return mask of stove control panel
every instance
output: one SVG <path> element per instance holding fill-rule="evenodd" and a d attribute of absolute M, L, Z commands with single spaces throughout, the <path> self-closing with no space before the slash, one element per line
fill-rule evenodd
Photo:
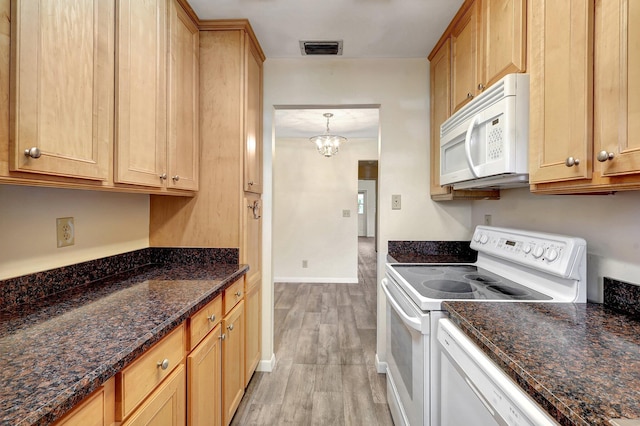
<path fill-rule="evenodd" d="M 485 254 L 504 259 L 565 278 L 573 277 L 577 273 L 576 269 L 586 256 L 586 243 L 584 239 L 568 236 L 494 227 L 482 226 L 477 226 L 471 242 L 471 248 Z"/>

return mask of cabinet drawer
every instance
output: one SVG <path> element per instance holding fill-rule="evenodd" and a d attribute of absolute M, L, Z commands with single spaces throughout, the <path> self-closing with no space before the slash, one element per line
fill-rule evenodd
<path fill-rule="evenodd" d="M 189 318 L 189 351 L 193 350 L 206 335 L 219 323 L 222 318 L 222 296 L 220 295 L 210 302 L 196 313 Z"/>
<path fill-rule="evenodd" d="M 116 395 L 118 420 L 122 420 L 130 414 L 158 385 L 165 378 L 179 365 L 183 362 L 185 351 L 185 327 L 183 323 L 177 328 L 165 337 L 133 363 L 116 376 Z"/>
<path fill-rule="evenodd" d="M 243 277 L 227 288 L 224 292 L 224 315 L 228 314 L 233 307 L 243 298 L 244 292 L 244 277 Z"/>

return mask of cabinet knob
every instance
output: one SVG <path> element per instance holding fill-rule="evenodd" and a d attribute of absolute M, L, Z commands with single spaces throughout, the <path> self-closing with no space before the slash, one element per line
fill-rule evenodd
<path fill-rule="evenodd" d="M 162 180 L 166 180 L 167 179 L 167 175 L 168 174 L 164 173 L 160 175 L 159 174 L 159 178 Z"/>
<path fill-rule="evenodd" d="M 179 175 L 176 175 L 171 178 L 176 182 L 178 182 L 180 179 Z"/>
<path fill-rule="evenodd" d="M 573 167 L 574 165 L 576 166 L 580 164 L 580 160 L 576 158 L 572 157 L 568 157 L 565 162 L 565 165 L 568 167 Z"/>
<path fill-rule="evenodd" d="M 470 92 L 468 92 L 467 95 L 467 99 L 471 99 L 475 96 Z"/>
<path fill-rule="evenodd" d="M 35 147 L 33 147 L 29 149 L 25 149 L 24 154 L 26 156 L 35 159 L 39 158 L 41 156 L 41 152 L 39 148 Z"/>
<path fill-rule="evenodd" d="M 249 186 L 253 186 L 254 184 L 254 182 L 253 181 L 249 181 L 248 184 Z"/>
<path fill-rule="evenodd" d="M 477 85 L 478 90 L 483 91 L 485 88 L 484 84 L 480 83 L 479 85 L 478 83 L 478 87 Z"/>
<path fill-rule="evenodd" d="M 608 152 L 603 150 L 604 151 L 600 151 L 597 155 L 597 160 L 600 162 L 605 162 L 609 160 L 612 160 L 615 156 L 616 155 L 612 152 Z"/>
<path fill-rule="evenodd" d="M 235 294 L 236 297 L 241 297 L 242 294 L 241 291 L 237 291 Z"/>
<path fill-rule="evenodd" d="M 226 334 L 222 333 L 224 334 L 221 334 L 220 338 L 221 340 L 225 340 L 226 338 Z"/>
<path fill-rule="evenodd" d="M 234 324 L 232 324 L 234 323 L 231 324 L 226 328 L 230 331 L 234 329 Z"/>
<path fill-rule="evenodd" d="M 207 317 L 209 321 L 214 322 L 215 322 L 216 318 L 215 314 L 210 315 L 212 316 Z"/>
<path fill-rule="evenodd" d="M 166 370 L 169 366 L 169 360 L 167 359 L 162 360 L 164 361 L 158 361 L 157 366 L 163 370 Z"/>

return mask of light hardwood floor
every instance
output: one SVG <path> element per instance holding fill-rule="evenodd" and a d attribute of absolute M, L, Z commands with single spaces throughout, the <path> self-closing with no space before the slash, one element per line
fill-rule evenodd
<path fill-rule="evenodd" d="M 393 425 L 386 401 L 386 386 L 385 375 L 377 373 L 374 362 L 376 343 L 376 257 L 373 238 L 359 238 L 358 270 L 359 284 L 318 284 L 274 283 L 274 344 L 277 363 L 273 373 L 255 373 L 231 424 L 236 426 L 255 425 Z"/>

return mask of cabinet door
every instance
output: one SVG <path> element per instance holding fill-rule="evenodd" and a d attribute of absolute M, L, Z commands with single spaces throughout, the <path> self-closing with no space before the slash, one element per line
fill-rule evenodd
<path fill-rule="evenodd" d="M 481 90 L 491 85 L 507 74 L 525 71 L 526 61 L 526 0 L 489 0 L 482 2 L 482 44 L 483 48 L 482 61 L 482 75 L 479 82 Z"/>
<path fill-rule="evenodd" d="M 137 1 L 133 0 L 118 0 L 117 30 L 116 127 L 116 160 L 114 181 L 121 183 L 135 184 L 153 187 L 162 187 L 167 177 L 166 160 L 166 21 L 167 12 L 166 0 Z"/>
<path fill-rule="evenodd" d="M 640 172 L 640 86 L 640 2 L 633 0 L 609 0 L 597 2 L 596 14 L 595 67 L 595 154 L 598 160 L 595 164 L 595 168 L 600 171 L 601 175 L 610 177 Z M 598 158 L 600 151 L 604 151 L 604 155 Z M 609 159 L 609 153 L 613 154 L 613 158 Z"/>
<path fill-rule="evenodd" d="M 262 193 L 263 188 L 262 177 L 262 60 L 249 38 L 245 36 L 245 65 L 246 69 L 245 84 L 245 129 L 244 152 L 244 190 L 256 193 Z"/>
<path fill-rule="evenodd" d="M 223 403 L 223 425 L 227 426 L 231 421 L 244 393 L 244 332 L 244 301 L 240 301 L 238 305 L 223 319 L 223 343 L 222 347 Z"/>
<path fill-rule="evenodd" d="M 474 1 L 456 24 L 451 35 L 452 63 L 452 91 L 453 111 L 456 111 L 471 100 L 477 92 L 478 73 L 479 39 L 478 33 L 479 19 L 479 10 L 478 1 Z"/>
<path fill-rule="evenodd" d="M 452 191 L 450 186 L 441 187 L 439 182 L 440 172 L 440 126 L 451 114 L 451 57 L 450 42 L 448 39 L 432 59 L 430 63 L 431 111 L 431 179 L 430 192 L 432 196 L 437 195 L 448 194 Z"/>
<path fill-rule="evenodd" d="M 122 426 L 182 426 L 186 425 L 186 371 L 182 363 L 149 397 L 138 410 L 135 411 L 131 417 L 122 424 Z"/>
<path fill-rule="evenodd" d="M 82 402 L 63 418 L 59 421 L 55 423 L 55 426 L 111 426 L 115 421 L 114 415 L 115 413 L 114 379 L 112 377 L 100 388 Z"/>
<path fill-rule="evenodd" d="M 108 179 L 113 136 L 113 107 L 114 3 L 107 1 L 49 1 L 12 2 L 11 11 L 12 34 L 11 135 L 11 170 L 101 180 Z"/>
<path fill-rule="evenodd" d="M 259 194 L 254 194 L 246 193 L 244 199 L 244 207 L 243 242 L 240 255 L 240 262 L 248 265 L 251 267 L 247 273 L 247 280 L 251 283 L 261 279 L 262 272 L 261 270 L 262 250 L 262 201 Z"/>
<path fill-rule="evenodd" d="M 199 162 L 199 99 L 198 95 L 199 85 L 199 32 L 197 27 L 176 0 L 170 0 L 169 27 L 169 80 L 168 125 L 168 187 L 177 189 L 198 190 Z"/>
<path fill-rule="evenodd" d="M 221 398 L 222 394 L 221 361 L 221 325 L 217 325 L 205 338 L 187 357 L 187 365 L 188 377 L 187 381 L 188 397 L 188 406 L 187 417 L 189 425 L 220 426 L 222 421 Z"/>
<path fill-rule="evenodd" d="M 530 0 L 528 12 L 531 27 L 529 32 L 530 44 L 529 72 L 530 76 L 530 183 L 535 183 L 590 178 L 592 169 L 593 67 L 593 30 L 594 8 L 593 0 L 574 0 L 567 2 L 544 0 Z"/>
<path fill-rule="evenodd" d="M 260 360 L 261 352 L 261 280 L 250 284 L 247 280 L 247 288 L 245 292 L 245 361 L 244 386 L 247 386 Z"/>

